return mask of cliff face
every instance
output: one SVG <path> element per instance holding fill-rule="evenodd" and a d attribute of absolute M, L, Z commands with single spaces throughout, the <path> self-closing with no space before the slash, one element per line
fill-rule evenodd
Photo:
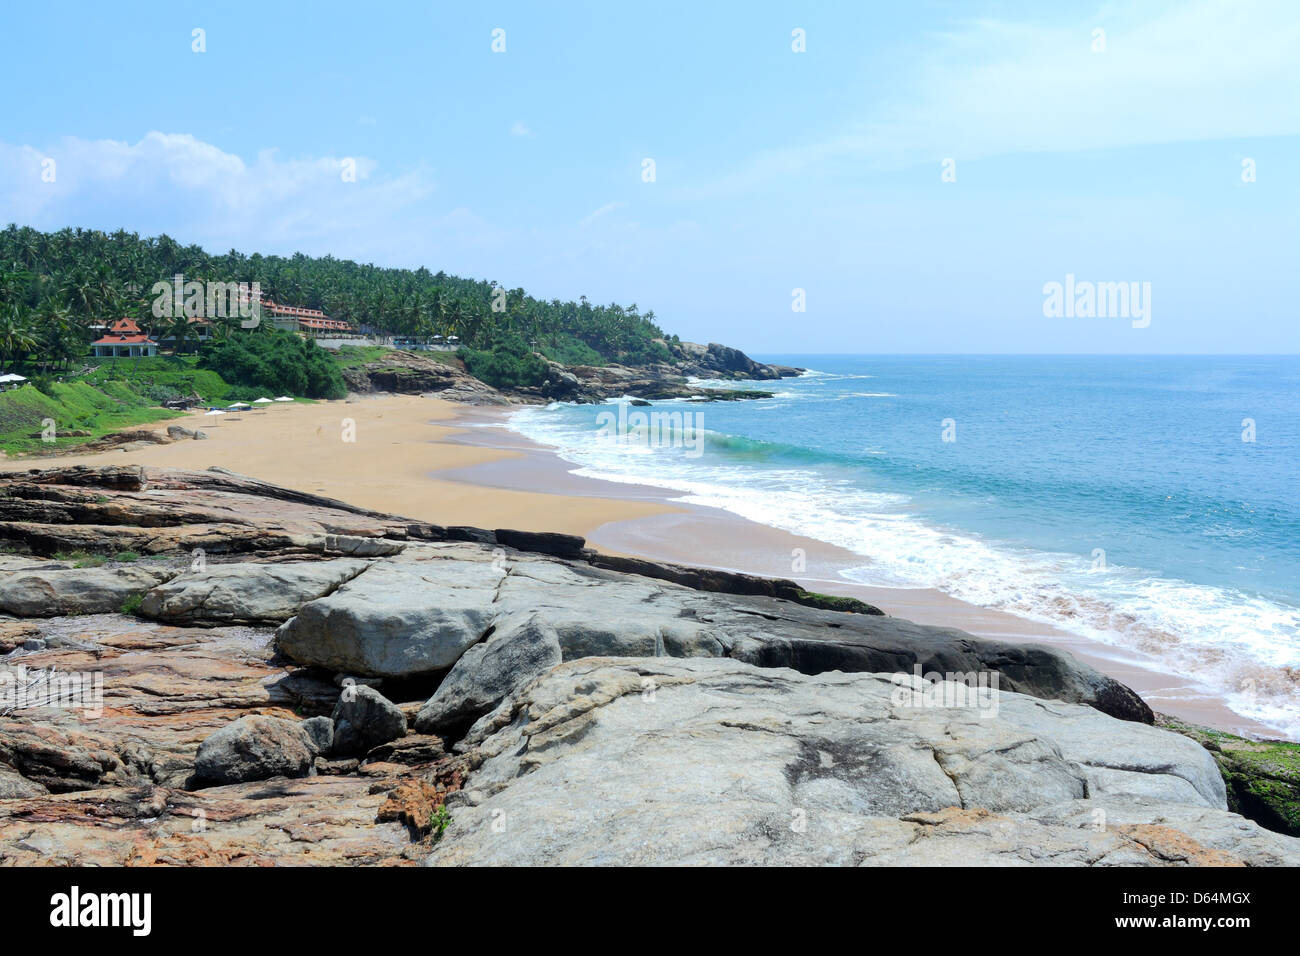
<path fill-rule="evenodd" d="M 0 477 L 0 708 L 0 862 L 590 863 L 704 862 L 1300 864 L 1300 844 L 1228 812 L 1224 783 L 1209 752 L 1185 737 L 1150 726 L 1151 712 L 1128 688 L 1052 649 L 979 640 L 958 630 L 922 627 L 862 605 L 840 611 L 789 582 L 598 555 L 573 536 L 427 525 L 225 473 L 111 467 L 55 469 Z M 53 674 L 82 676 L 99 693 L 70 701 Z M 984 675 L 983 697 L 953 699 L 972 675 Z"/>

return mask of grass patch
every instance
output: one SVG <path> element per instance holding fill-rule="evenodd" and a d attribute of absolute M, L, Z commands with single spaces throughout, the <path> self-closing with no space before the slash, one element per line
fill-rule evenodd
<path fill-rule="evenodd" d="M 118 553 L 114 556 L 114 560 L 121 563 L 129 563 L 134 562 L 140 559 L 140 554 L 133 551 L 127 550 Z"/>
<path fill-rule="evenodd" d="M 144 357 L 137 359 L 91 359 L 98 366 L 83 379 L 96 386 L 106 387 L 114 383 L 127 385 L 132 391 L 155 404 L 196 395 L 206 402 L 213 403 L 246 399 L 239 389 L 229 384 L 216 372 L 198 368 L 196 355 Z"/>
<path fill-rule="evenodd" d="M 0 450 L 12 455 L 47 452 L 54 448 L 79 444 L 127 427 L 137 426 L 180 416 L 180 412 L 159 408 L 121 379 L 106 381 L 97 386 L 84 378 L 70 383 L 52 383 L 47 395 L 30 384 L 0 393 Z M 41 436 L 48 420 L 54 422 L 54 442 L 47 442 Z"/>
<path fill-rule="evenodd" d="M 119 609 L 120 613 L 125 615 L 138 616 L 143 602 L 144 595 L 140 593 L 136 593 L 129 596 L 125 599 Z"/>
<path fill-rule="evenodd" d="M 382 360 L 383 356 L 393 350 L 383 346 L 361 346 L 345 345 L 338 348 L 334 353 L 337 362 L 340 368 L 350 368 Z"/>

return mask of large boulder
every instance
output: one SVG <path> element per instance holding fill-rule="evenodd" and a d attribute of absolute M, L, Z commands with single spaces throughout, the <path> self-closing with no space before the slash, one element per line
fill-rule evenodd
<path fill-rule="evenodd" d="M 376 747 L 404 736 L 407 730 L 407 722 L 404 713 L 373 688 L 365 685 L 347 686 L 333 710 L 332 754 L 340 756 L 359 756 Z"/>
<path fill-rule="evenodd" d="M 826 673 L 812 676 L 725 659 L 584 659 L 558 665 L 476 723 L 460 746 L 480 762 L 465 792 L 448 798 L 452 822 L 428 863 L 550 866 L 580 864 L 1170 865 L 1179 863 L 1271 865 L 1300 863 L 1300 841 L 1269 832 L 1227 811 L 1209 753 L 1176 734 L 1108 717 L 1091 708 L 994 690 L 962 706 L 943 706 L 955 684 L 930 685 L 889 675 Z"/>
<path fill-rule="evenodd" d="M 491 638 L 468 649 L 443 680 L 435 693 L 420 709 L 414 725 L 419 732 L 458 737 L 475 719 L 491 710 L 516 689 L 559 664 L 563 658 L 560 637 L 556 631 L 533 614 L 527 614 L 497 628 Z"/>
<path fill-rule="evenodd" d="M 278 776 L 301 777 L 311 775 L 315 758 L 318 754 L 316 740 L 302 722 L 258 715 L 241 717 L 212 734 L 199 746 L 194 766 L 195 774 L 202 782 L 220 785 L 267 779 Z"/>
<path fill-rule="evenodd" d="M 309 602 L 276 632 L 276 645 L 283 654 L 298 662 L 366 676 L 397 677 L 423 674 L 449 669 L 466 649 L 479 641 L 491 625 L 496 586 L 501 577 L 488 560 L 462 562 L 435 560 L 381 563 L 322 599 Z"/>
<path fill-rule="evenodd" d="M 58 570 L 37 570 L 15 573 L 0 580 L 0 611 L 22 617 L 49 617 L 61 615 L 106 613 L 118 611 L 129 598 L 140 595 L 173 577 L 177 572 L 172 569 L 131 565 L 112 568 L 70 568 Z"/>
<path fill-rule="evenodd" d="M 204 570 L 184 573 L 149 591 L 145 596 L 140 609 L 141 615 L 170 623 L 219 624 L 278 624 L 293 616 L 304 603 L 325 596 L 366 570 L 370 563 L 352 558 L 325 561 L 276 564 L 251 562 L 208 565 Z"/>

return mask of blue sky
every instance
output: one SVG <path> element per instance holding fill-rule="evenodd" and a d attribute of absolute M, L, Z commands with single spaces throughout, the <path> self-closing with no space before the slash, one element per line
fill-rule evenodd
<path fill-rule="evenodd" d="M 683 337 L 764 352 L 1300 352 L 1297 325 L 1300 171 L 1300 4 L 1291 2 L 1075 3 L 656 3 L 651 4 L 255 3 L 22 4 L 6 7 L 0 73 L 9 94 L 0 128 L 0 222 L 164 232 L 215 251 L 303 252 L 468 274 L 549 297 L 635 302 Z M 1070 273 L 1082 280 L 1151 282 L 1151 325 L 1136 330 L 1126 318 L 1044 318 L 1043 286 Z M 807 312 L 791 311 L 792 289 L 806 289 Z M 806 30 L 806 53 L 791 51 L 793 29 Z M 356 160 L 356 182 L 342 182 L 341 162 Z M 192 52 L 194 28 L 206 31 L 206 53 Z M 491 51 L 493 29 L 505 29 L 505 53 Z M 55 159 L 55 182 L 41 181 L 44 158 Z M 1255 161 L 1256 182 L 1242 182 L 1243 159 Z M 643 159 L 655 160 L 655 182 L 642 182 Z M 956 182 L 942 182 L 943 160 L 955 161 Z"/>

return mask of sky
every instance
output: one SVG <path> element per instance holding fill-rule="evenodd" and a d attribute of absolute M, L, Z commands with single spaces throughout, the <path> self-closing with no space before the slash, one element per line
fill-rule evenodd
<path fill-rule="evenodd" d="M 1179 3 L 965 2 L 673 3 L 135 2 L 6 4 L 0 35 L 0 79 L 8 92 L 0 124 L 0 224 L 132 230 L 223 251 L 326 255 L 488 279 L 544 297 L 636 304 L 686 340 L 723 342 L 756 353 L 1299 353 L 1300 5 L 1292 0 L 1188 0 Z M 1124 315 L 1044 315 L 1046 285 L 1074 282 L 1137 283 L 1150 310 L 1145 324 Z"/>

